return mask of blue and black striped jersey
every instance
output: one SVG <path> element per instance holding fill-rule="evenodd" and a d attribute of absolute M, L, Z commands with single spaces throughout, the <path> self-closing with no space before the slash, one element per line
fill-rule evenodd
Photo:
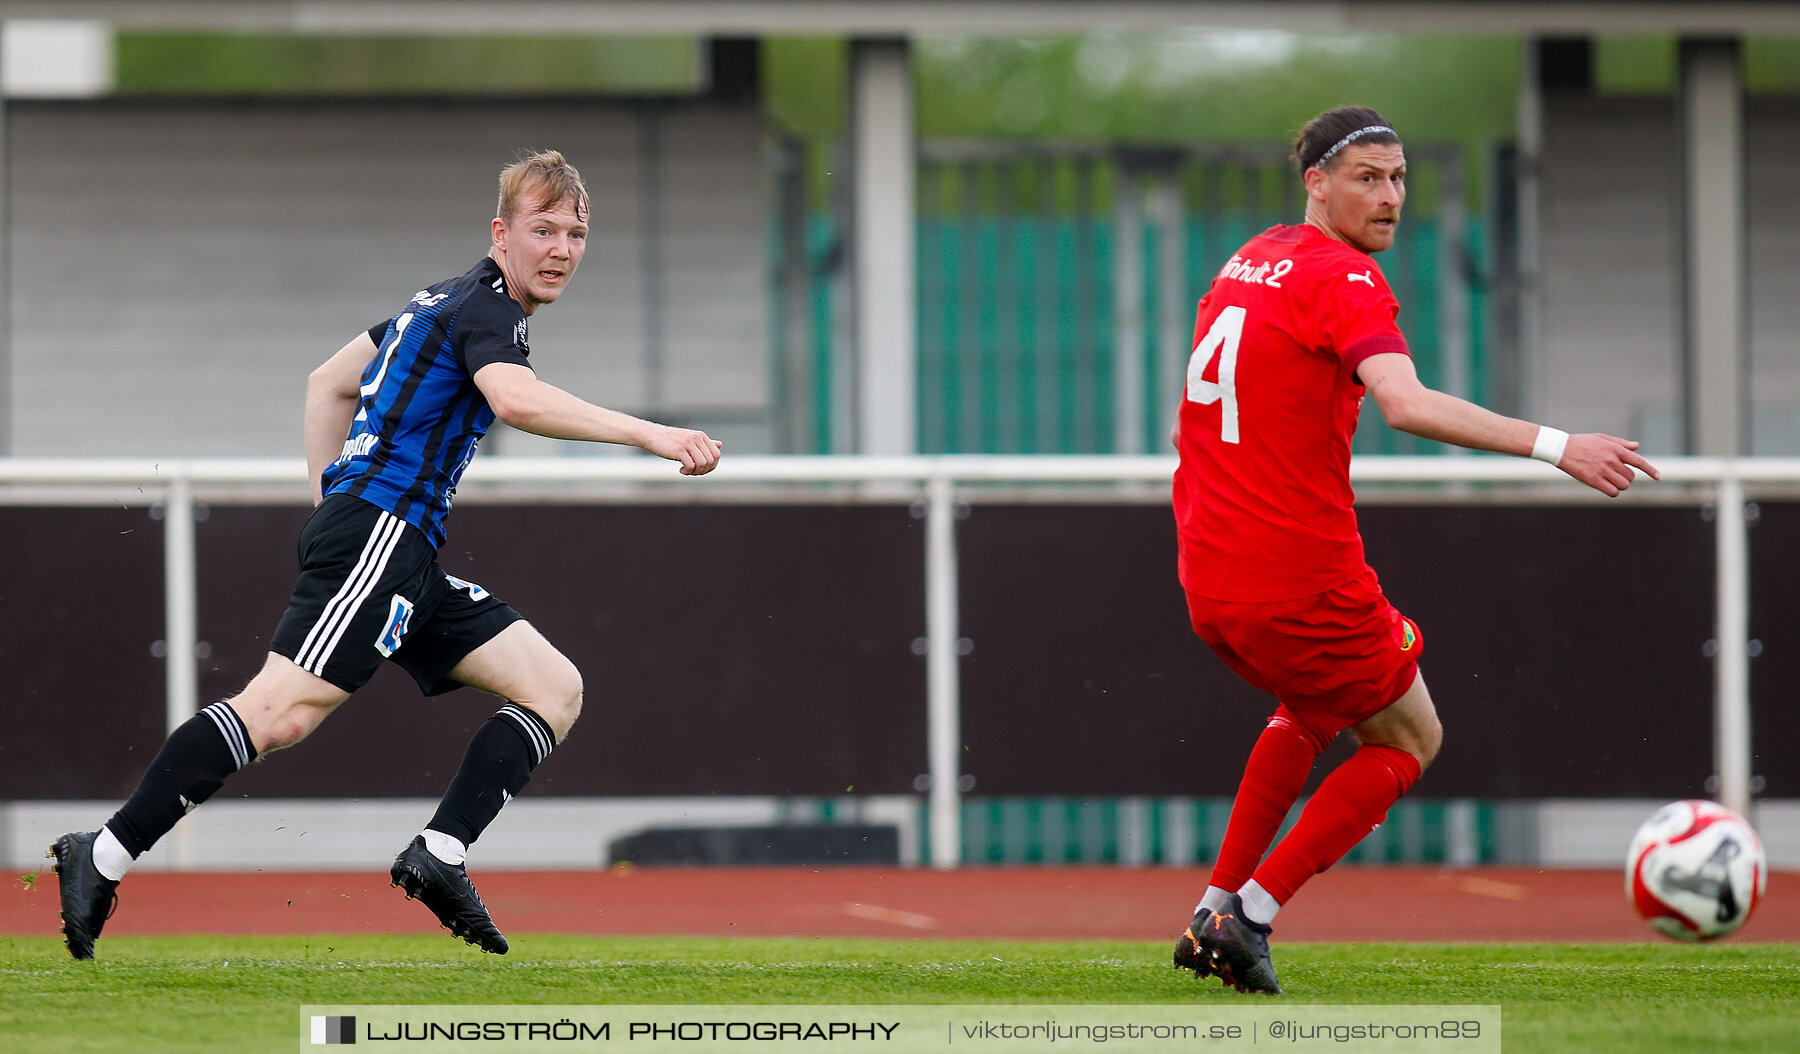
<path fill-rule="evenodd" d="M 492 362 L 510 362 L 528 366 L 527 314 L 508 294 L 500 267 L 486 256 L 476 267 L 459 277 L 440 282 L 414 295 L 401 314 L 369 331 L 379 350 L 363 372 L 360 406 L 340 456 L 322 473 L 322 493 L 354 495 L 421 529 L 435 547 L 441 545 L 455 486 L 495 417 L 472 374 Z"/>

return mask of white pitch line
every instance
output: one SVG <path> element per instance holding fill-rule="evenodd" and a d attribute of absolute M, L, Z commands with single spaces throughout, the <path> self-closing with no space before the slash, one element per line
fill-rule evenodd
<path fill-rule="evenodd" d="M 860 918 L 891 923 L 915 929 L 932 929 L 938 925 L 938 920 L 932 916 L 857 902 L 846 902 L 842 909 L 845 914 Z"/>
<path fill-rule="evenodd" d="M 1474 876 L 1464 876 L 1458 884 L 1461 892 L 1507 900 L 1522 900 L 1528 898 L 1529 892 L 1525 886 L 1513 883 Z"/>

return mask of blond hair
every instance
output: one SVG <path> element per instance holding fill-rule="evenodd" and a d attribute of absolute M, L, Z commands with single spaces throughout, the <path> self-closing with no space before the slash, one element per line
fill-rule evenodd
<path fill-rule="evenodd" d="M 502 170 L 499 177 L 498 218 L 510 224 L 516 217 L 522 205 L 535 201 L 540 208 L 550 209 L 566 200 L 572 202 L 578 218 L 586 220 L 589 203 L 589 197 L 579 173 L 558 151 L 547 150 L 525 156 Z"/>

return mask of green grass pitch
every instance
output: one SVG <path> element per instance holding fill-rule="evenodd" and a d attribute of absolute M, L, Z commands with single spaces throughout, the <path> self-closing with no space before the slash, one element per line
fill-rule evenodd
<path fill-rule="evenodd" d="M 1290 994 L 1277 998 L 1241 996 L 1172 969 L 1164 943 L 516 936 L 508 957 L 484 956 L 446 937 L 107 937 L 95 962 L 74 963 L 54 938 L 0 937 L 0 1034 L 15 1051 L 290 1051 L 296 1048 L 296 1011 L 303 1004 L 1142 1003 L 1501 1004 L 1507 1053 L 1548 1052 L 1776 1051 L 1800 1048 L 1800 946 L 1777 944 L 1277 944 L 1277 965 Z"/>

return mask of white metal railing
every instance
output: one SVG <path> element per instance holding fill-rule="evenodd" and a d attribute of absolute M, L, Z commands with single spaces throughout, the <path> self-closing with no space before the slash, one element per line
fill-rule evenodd
<path fill-rule="evenodd" d="M 719 484 L 842 484 L 850 501 L 924 501 L 926 521 L 925 582 L 929 804 L 933 866 L 953 867 L 960 863 L 960 724 L 958 578 L 954 523 L 960 493 L 970 485 L 1167 483 L 1175 467 L 1174 457 L 1095 455 L 949 455 L 910 457 L 774 456 L 726 457 L 714 473 L 700 480 L 680 477 L 669 463 L 650 457 L 491 457 L 475 462 L 464 479 L 458 500 L 479 503 L 511 484 L 569 485 L 563 500 L 620 501 L 652 500 L 666 488 L 691 497 Z M 234 487 L 273 487 L 243 501 L 310 501 L 304 462 L 297 458 L 0 458 L 0 503 L 12 489 L 129 486 L 129 501 L 160 500 L 165 506 L 166 706 L 171 730 L 198 708 L 195 501 L 231 502 Z M 1749 578 L 1746 503 L 1757 485 L 1800 485 L 1800 458 L 1659 458 L 1664 485 L 1680 485 L 1678 499 L 1716 506 L 1715 750 L 1720 802 L 1747 813 L 1751 794 L 1748 617 Z M 1532 460 L 1493 457 L 1369 457 L 1352 460 L 1351 477 L 1356 484 L 1508 484 L 1533 486 L 1533 495 L 1578 497 L 1585 490 L 1554 469 Z M 593 484 L 656 485 L 613 493 L 594 489 Z"/>

